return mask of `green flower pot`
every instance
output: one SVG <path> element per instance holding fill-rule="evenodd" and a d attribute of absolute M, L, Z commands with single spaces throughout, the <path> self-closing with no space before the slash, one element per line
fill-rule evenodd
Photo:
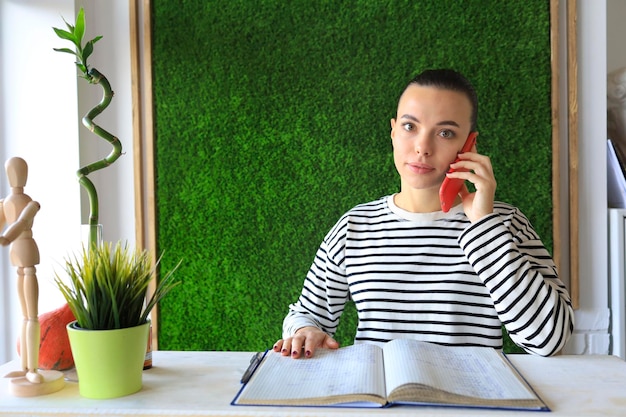
<path fill-rule="evenodd" d="M 67 325 L 67 329 L 78 378 L 79 392 L 81 396 L 94 399 L 104 399 L 120 397 L 132 394 L 140 390 L 142 386 L 142 375 L 147 345 L 150 322 L 135 327 L 111 330 L 85 330 L 76 326 L 76 320 Z"/>

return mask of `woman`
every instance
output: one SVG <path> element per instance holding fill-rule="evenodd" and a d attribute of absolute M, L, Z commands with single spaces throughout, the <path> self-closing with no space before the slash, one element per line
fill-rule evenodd
<path fill-rule="evenodd" d="M 568 292 L 558 277 L 554 262 L 527 218 L 516 208 L 506 203 L 494 202 L 496 183 L 490 160 L 473 146 L 471 152 L 459 153 L 471 132 L 476 133 L 477 95 L 467 79 L 453 70 L 426 70 L 410 82 L 399 99 L 396 118 L 391 120 L 391 135 L 395 165 L 400 177 L 400 192 L 356 207 L 346 213 L 324 238 L 306 278 L 300 298 L 292 305 L 283 325 L 283 338 L 275 343 L 273 349 L 296 358 L 313 356 L 316 348 L 339 348 L 333 337 L 346 302 L 352 298 L 360 317 L 354 343 L 382 343 L 395 338 L 412 338 L 446 345 L 502 347 L 501 324 L 505 326 L 513 341 L 528 352 L 544 356 L 554 355 L 565 345 L 573 329 L 573 312 Z M 442 212 L 439 191 L 445 177 L 470 181 L 476 190 L 470 193 L 464 185 L 448 212 Z"/>

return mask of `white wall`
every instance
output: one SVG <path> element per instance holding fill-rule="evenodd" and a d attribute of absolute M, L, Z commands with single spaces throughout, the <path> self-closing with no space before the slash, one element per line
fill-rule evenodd
<path fill-rule="evenodd" d="M 64 257 L 81 246 L 81 189 L 74 172 L 81 166 L 79 158 L 85 163 L 105 157 L 112 149 L 105 141 L 88 132 L 79 123 L 79 118 L 102 99 L 101 88 L 78 78 L 72 55 L 55 52 L 52 48 L 71 47 L 71 43 L 58 38 L 51 27 L 66 28 L 62 18 L 73 24 L 76 12 L 83 3 L 87 14 L 87 40 L 99 35 L 105 36 L 95 46 L 95 52 L 90 64 L 108 77 L 115 93 L 111 106 L 94 121 L 120 138 L 126 152 L 113 166 L 89 175 L 98 187 L 100 202 L 100 221 L 104 226 L 104 239 L 109 240 L 125 239 L 134 244 L 134 214 L 132 132 L 132 104 L 130 84 L 130 58 L 128 0 L 101 1 L 93 0 L 82 2 L 71 0 L 0 0 L 0 128 L 0 162 L 17 155 L 23 157 L 29 165 L 29 177 L 25 192 L 42 205 L 35 219 L 33 233 L 40 249 L 41 262 L 37 269 L 40 287 L 39 313 L 59 307 L 64 301 L 53 283 L 54 271 L 60 271 Z M 15 285 L 15 270 L 8 261 L 8 249 L 0 247 L 0 363 L 16 357 L 15 343 L 21 318 Z M 0 169 L 0 199 L 9 192 L 4 169 Z M 82 222 L 87 223 L 87 214 L 82 214 Z M 80 110 L 77 106 L 77 94 L 80 98 Z"/>
<path fill-rule="evenodd" d="M 609 314 L 608 309 L 608 271 L 607 267 L 608 249 L 608 227 L 606 183 L 606 14 L 606 0 L 577 0 L 578 30 L 578 105 L 579 143 L 578 147 L 579 159 L 579 249 L 580 307 L 576 312 L 576 334 L 567 349 L 576 353 L 608 353 L 609 342 L 608 331 Z"/>
<path fill-rule="evenodd" d="M 130 85 L 128 1 L 124 0 L 0 0 L 0 161 L 20 153 L 32 167 L 26 191 L 43 206 L 36 219 L 34 232 L 42 254 L 42 263 L 38 269 L 41 286 L 40 311 L 46 311 L 55 303 L 54 287 L 44 287 L 51 278 L 49 270 L 59 262 L 76 240 L 81 217 L 79 206 L 79 187 L 73 173 L 79 166 L 77 143 L 81 149 L 81 156 L 108 153 L 109 147 L 93 146 L 94 141 L 78 124 L 78 117 L 99 100 L 100 92 L 75 77 L 71 56 L 53 52 L 52 47 L 65 46 L 49 28 L 62 25 L 61 15 L 71 22 L 78 7 L 84 4 L 87 14 L 87 37 L 104 36 L 97 44 L 91 63 L 108 77 L 116 93 L 112 105 L 95 121 L 122 139 L 126 154 L 114 165 L 94 179 L 99 187 L 104 238 L 108 240 L 126 239 L 134 243 L 134 206 L 132 184 L 132 105 Z M 580 201 L 580 308 L 577 312 L 576 334 L 569 350 L 578 353 L 605 353 L 608 326 L 606 189 L 597 185 L 606 183 L 605 155 L 607 47 L 620 49 L 622 33 L 607 46 L 606 7 L 613 25 L 623 25 L 613 11 L 618 6 L 623 17 L 624 0 L 578 0 L 579 77 Z M 7 261 L 6 250 L 0 250 L 0 328 L 12 330 L 0 332 L 0 363 L 15 357 L 14 344 L 20 313 L 15 304 L 14 271 Z M 0 175 L 0 195 L 6 194 L 6 180 Z M 608 67 L 626 65 L 623 59 Z M 80 108 L 75 107 L 77 93 L 80 100 Z M 610 53 L 609 59 L 618 58 Z"/>
<path fill-rule="evenodd" d="M 626 1 L 620 0 L 607 0 L 607 46 L 606 69 L 608 74 L 618 70 L 621 71 L 626 68 L 626 51 L 623 46 L 623 40 L 626 36 L 626 25 L 623 24 L 626 17 Z M 611 353 L 615 355 L 620 355 L 624 358 L 624 329 L 624 318 L 623 282 L 621 286 L 615 281 L 623 278 L 623 274 L 619 274 L 620 265 L 618 264 L 611 270 L 612 276 L 611 301 L 615 299 L 620 301 L 621 305 L 616 307 L 612 310 L 611 325 L 611 334 L 612 340 L 611 349 Z M 620 259 L 623 259 L 623 255 L 616 255 L 614 251 L 619 251 L 618 244 L 620 240 L 616 240 L 617 230 L 612 230 L 613 235 L 610 244 L 615 246 L 610 248 L 613 254 L 611 262 L 615 262 Z M 613 213 L 616 218 L 618 213 Z M 617 227 L 615 223 L 612 227 Z"/>
<path fill-rule="evenodd" d="M 609 73 L 615 70 L 626 67 L 626 50 L 624 47 L 624 39 L 626 39 L 626 25 L 623 24 L 626 17 L 626 1 L 622 0 L 607 0 L 606 8 L 607 14 L 607 72 Z"/>

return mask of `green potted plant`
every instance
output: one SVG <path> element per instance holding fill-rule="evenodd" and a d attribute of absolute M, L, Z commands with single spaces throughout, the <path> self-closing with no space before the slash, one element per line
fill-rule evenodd
<path fill-rule="evenodd" d="M 78 376 L 80 395 L 91 398 L 112 398 L 130 394 L 139 390 L 142 385 L 142 373 L 150 325 L 148 315 L 161 298 L 180 282 L 173 281 L 173 270 L 167 273 L 159 282 L 151 296 L 147 298 L 149 284 L 154 279 L 158 260 L 154 266 L 148 251 L 132 250 L 118 242 L 114 245 L 108 242 L 83 248 L 82 255 L 66 260 L 65 271 L 70 281 L 66 283 L 57 273 L 55 280 L 76 319 L 67 326 L 70 342 Z"/>
<path fill-rule="evenodd" d="M 103 37 L 99 36 L 83 44 L 85 29 L 85 16 L 82 7 L 77 15 L 75 26 L 65 22 L 67 30 L 52 28 L 60 38 L 72 42 L 76 49 L 60 48 L 54 50 L 75 55 L 75 63 L 82 77 L 92 84 L 99 84 L 103 90 L 103 100 L 82 118 L 82 124 L 91 131 L 109 142 L 114 148 L 106 158 L 81 168 L 77 172 L 80 183 L 88 194 L 90 205 L 89 232 L 88 244 L 83 246 L 82 253 L 66 259 L 64 277 L 56 273 L 55 281 L 76 319 L 67 325 L 69 338 L 79 383 L 80 395 L 90 398 L 113 398 L 137 392 L 142 386 L 142 374 L 149 334 L 149 314 L 161 299 L 179 283 L 173 281 L 173 273 L 178 266 L 158 280 L 157 275 L 159 259 L 155 263 L 147 250 L 131 250 L 126 243 L 101 242 L 98 218 L 98 198 L 95 186 L 87 177 L 90 173 L 113 164 L 122 153 L 122 144 L 117 138 L 92 121 L 108 106 L 114 94 L 106 77 L 86 63 L 92 53 L 94 44 Z M 150 296 L 148 287 L 153 287 Z"/>

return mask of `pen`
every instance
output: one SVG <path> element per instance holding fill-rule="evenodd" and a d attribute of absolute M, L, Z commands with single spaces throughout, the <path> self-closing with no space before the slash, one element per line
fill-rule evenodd
<path fill-rule="evenodd" d="M 248 382 L 254 372 L 261 362 L 264 356 L 264 352 L 259 352 L 254 354 L 250 360 L 250 364 L 244 373 L 241 379 L 241 384 L 242 382 L 244 384 Z"/>

